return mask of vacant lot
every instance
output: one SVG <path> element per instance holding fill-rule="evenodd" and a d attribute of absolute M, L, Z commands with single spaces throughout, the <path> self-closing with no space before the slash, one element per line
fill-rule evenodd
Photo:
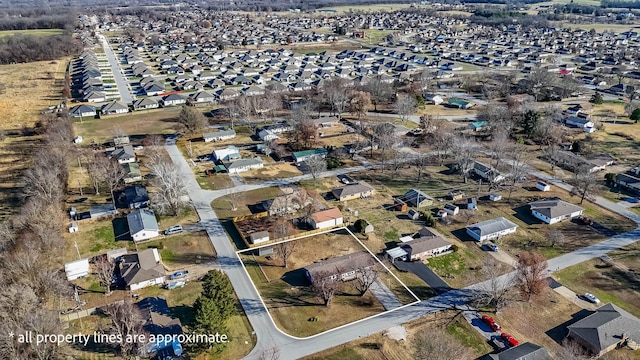
<path fill-rule="evenodd" d="M 365 250 L 348 232 L 340 231 L 317 235 L 308 238 L 293 240 L 294 249 L 287 268 L 282 267 L 282 261 L 275 255 L 259 257 L 247 254 L 242 254 L 242 259 L 254 283 L 259 291 L 278 327 L 287 333 L 299 336 L 309 336 L 347 323 L 383 312 L 384 308 L 368 291 L 362 299 L 348 283 L 344 283 L 334 299 L 330 307 L 326 307 L 312 292 L 305 276 L 303 268 L 308 265 L 320 260 L 353 253 Z M 317 317 L 316 321 L 309 320 Z"/>
<path fill-rule="evenodd" d="M 491 351 L 491 347 L 483 339 L 462 317 L 459 313 L 451 311 L 445 311 L 430 315 L 403 325 L 408 334 L 407 341 L 399 341 L 391 339 L 381 333 L 376 334 L 344 344 L 304 358 L 306 360 L 340 360 L 344 359 L 363 360 L 387 360 L 391 359 L 398 360 L 411 360 L 415 359 L 413 352 L 416 337 L 425 336 L 439 332 L 445 332 L 453 337 L 458 344 L 473 349 L 473 357 L 479 357 Z"/>
<path fill-rule="evenodd" d="M 191 266 L 200 264 L 209 263 L 215 260 L 215 253 L 210 240 L 204 230 L 199 232 L 187 233 L 163 237 L 139 245 L 137 249 L 141 250 L 147 248 L 158 248 L 163 263 L 168 271 L 175 271 L 181 269 L 187 269 Z"/>
<path fill-rule="evenodd" d="M 138 138 L 142 138 L 146 135 L 155 134 L 173 134 L 179 129 L 179 125 L 176 121 L 180 108 L 169 108 L 165 109 L 150 110 L 123 115 L 119 115 L 106 116 L 101 119 L 84 119 L 81 123 L 79 119 L 74 119 L 75 134 L 83 136 L 85 143 L 90 143 L 94 141 L 100 144 L 111 140 L 114 135 L 114 130 L 121 131 L 134 139 Z"/>
<path fill-rule="evenodd" d="M 31 128 L 41 116 L 39 112 L 46 110 L 48 106 L 58 105 L 62 99 L 61 94 L 66 63 L 66 59 L 38 62 L 22 64 L 0 65 L 0 111 L 3 115 L 0 121 L 0 129 L 7 136 L 0 147 L 0 203 L 0 217 L 4 217 L 15 212 L 15 206 L 19 203 L 17 195 L 21 186 L 18 180 L 23 172 L 29 165 L 31 155 L 39 145 L 39 136 L 25 135 L 22 130 Z"/>

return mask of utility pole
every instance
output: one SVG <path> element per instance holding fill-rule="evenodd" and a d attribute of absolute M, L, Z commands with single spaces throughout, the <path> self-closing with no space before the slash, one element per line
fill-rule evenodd
<path fill-rule="evenodd" d="M 77 252 L 78 258 L 79 259 L 81 258 L 80 251 L 79 253 L 79 248 L 77 242 L 78 241 L 74 241 L 74 246 Z"/>
<path fill-rule="evenodd" d="M 80 179 L 78 179 L 78 184 L 80 192 L 80 195 L 83 196 L 83 187 L 81 185 Z"/>

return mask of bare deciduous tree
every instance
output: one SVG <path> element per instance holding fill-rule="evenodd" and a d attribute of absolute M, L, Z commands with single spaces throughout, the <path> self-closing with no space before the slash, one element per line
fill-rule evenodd
<path fill-rule="evenodd" d="M 144 154 L 146 159 L 146 163 L 147 167 L 151 166 L 151 165 L 160 161 L 162 157 L 162 149 L 165 143 L 165 140 L 163 136 L 155 134 L 145 136 L 144 143 Z"/>
<path fill-rule="evenodd" d="M 528 160 L 527 158 L 528 154 L 527 149 L 523 146 L 517 144 L 514 146 L 510 147 L 509 154 L 509 158 L 507 167 L 508 171 L 508 176 L 503 181 L 508 190 L 508 199 L 510 199 L 513 192 L 519 185 L 528 171 Z"/>
<path fill-rule="evenodd" d="M 370 94 L 364 91 L 356 91 L 351 94 L 351 99 L 349 102 L 349 111 L 353 114 L 357 115 L 358 120 L 359 119 L 366 114 L 371 105 L 371 98 Z"/>
<path fill-rule="evenodd" d="M 311 175 L 315 183 L 319 175 L 327 169 L 327 164 L 326 159 L 320 156 L 314 156 L 304 161 L 304 162 L 308 168 Z"/>
<path fill-rule="evenodd" d="M 151 183 L 156 189 L 152 196 L 152 204 L 158 209 L 160 213 L 164 213 L 172 215 L 177 215 L 180 209 L 184 207 L 189 203 L 187 187 L 183 177 L 180 173 L 178 168 L 172 163 L 162 161 L 152 165 L 149 170 L 153 176 Z"/>
<path fill-rule="evenodd" d="M 556 358 L 565 360 L 587 360 L 592 358 L 586 349 L 576 342 L 566 337 L 562 342 L 562 346 L 556 353 Z"/>
<path fill-rule="evenodd" d="M 100 191 L 100 186 L 105 183 L 106 179 L 108 175 L 106 172 L 109 166 L 108 162 L 111 162 L 111 160 L 103 154 L 97 152 L 86 164 L 88 177 L 96 195 L 99 195 Z"/>
<path fill-rule="evenodd" d="M 395 126 L 390 123 L 381 123 L 373 126 L 371 130 L 379 149 L 381 149 L 382 169 L 384 172 L 385 162 L 385 151 L 389 149 L 396 144 L 400 142 L 399 138 L 395 133 Z"/>
<path fill-rule="evenodd" d="M 379 269 L 375 266 L 356 266 L 358 270 L 355 270 L 355 277 L 350 283 L 351 285 L 361 296 L 365 294 L 374 283 L 378 280 L 379 274 Z"/>
<path fill-rule="evenodd" d="M 408 116 L 416 112 L 417 108 L 417 103 L 415 99 L 411 96 L 407 94 L 398 94 L 396 101 L 394 104 L 394 112 L 400 116 L 403 123 L 407 118 Z"/>
<path fill-rule="evenodd" d="M 565 237 L 563 233 L 559 230 L 552 230 L 547 233 L 546 237 L 551 247 L 555 247 L 557 245 L 562 245 L 565 241 Z"/>
<path fill-rule="evenodd" d="M 541 294 L 548 285 L 547 276 L 547 271 L 548 265 L 546 259 L 539 253 L 523 251 L 519 255 L 516 267 L 516 273 L 517 285 L 522 295 L 529 301 L 535 296 Z"/>
<path fill-rule="evenodd" d="M 225 196 L 226 201 L 229 203 L 230 209 L 232 211 L 237 211 L 239 202 L 242 198 L 242 196 L 240 193 L 232 192 Z"/>
<path fill-rule="evenodd" d="M 38 158 L 38 163 L 26 171 L 23 180 L 25 184 L 23 191 L 24 197 L 35 197 L 51 203 L 55 203 L 62 199 L 64 188 L 66 184 L 66 172 L 63 170 L 66 166 L 66 160 L 58 151 L 38 151 L 33 158 Z"/>
<path fill-rule="evenodd" d="M 284 268 L 288 268 L 288 263 L 290 258 L 294 252 L 297 244 L 295 240 L 293 241 L 285 241 L 274 245 L 274 248 L 278 257 L 281 261 Z"/>
<path fill-rule="evenodd" d="M 95 273 L 100 282 L 105 288 L 105 295 L 110 295 L 112 291 L 111 290 L 111 285 L 113 277 L 115 273 L 115 264 L 111 261 L 105 256 L 98 259 L 94 264 Z"/>
<path fill-rule="evenodd" d="M 416 170 L 417 176 L 417 182 L 421 182 L 423 174 L 426 172 L 427 167 L 429 163 L 429 158 L 428 156 L 423 154 L 418 154 L 420 155 L 415 156 L 412 162 Z"/>
<path fill-rule="evenodd" d="M 347 101 L 349 100 L 347 81 L 345 79 L 337 77 L 329 80 L 327 80 L 326 84 L 323 88 L 324 94 L 328 103 L 331 107 L 331 109 L 337 113 L 339 120 L 347 105 Z"/>
<path fill-rule="evenodd" d="M 112 328 L 113 332 L 124 340 L 119 342 L 120 352 L 123 358 L 128 358 L 136 353 L 140 346 L 145 345 L 132 341 L 123 341 L 128 339 L 133 340 L 133 337 L 142 333 L 145 320 L 136 305 L 129 301 L 125 301 L 121 303 L 113 303 L 102 308 L 105 314 L 111 318 Z"/>
<path fill-rule="evenodd" d="M 207 124 L 207 120 L 204 116 L 202 112 L 195 108 L 191 107 L 183 106 L 181 111 L 178 117 L 178 121 L 184 129 L 186 134 L 190 136 L 190 141 L 192 140 L 193 136 L 201 131 Z"/>
<path fill-rule="evenodd" d="M 500 264 L 494 259 L 488 256 L 483 262 L 482 271 L 485 276 L 488 280 L 484 282 L 479 296 L 476 300 L 482 306 L 486 306 L 492 308 L 494 312 L 498 311 L 508 303 L 510 299 L 510 292 L 514 285 L 515 279 L 512 275 L 507 275 L 501 276 Z"/>
<path fill-rule="evenodd" d="M 599 191 L 598 184 L 598 180 L 595 173 L 591 171 L 588 166 L 579 166 L 575 171 L 574 177 L 571 183 L 573 186 L 571 193 L 572 195 L 576 195 L 580 197 L 580 204 L 582 204 L 585 199 L 590 199 L 594 198 Z"/>
<path fill-rule="evenodd" d="M 115 202 L 114 191 L 119 187 L 120 183 L 126 174 L 124 168 L 116 160 L 110 159 L 108 161 L 100 162 L 100 165 L 104 167 L 102 171 L 105 175 L 105 182 L 109 189 L 111 197 L 112 203 L 115 207 Z"/>
<path fill-rule="evenodd" d="M 325 271 L 318 271 L 313 274 L 312 285 L 312 289 L 318 298 L 322 301 L 325 306 L 329 307 L 331 304 L 334 296 L 338 290 L 340 286 L 340 281 L 336 278 L 333 277 L 336 275 Z"/>
<path fill-rule="evenodd" d="M 364 90 L 368 92 L 371 96 L 371 101 L 374 106 L 374 111 L 377 111 L 377 106 L 382 103 L 387 101 L 391 97 L 393 90 L 390 84 L 386 83 L 382 81 L 380 75 L 377 75 L 370 80 L 364 87 Z"/>
<path fill-rule="evenodd" d="M 301 116 L 294 123 L 293 130 L 288 133 L 290 146 L 295 150 L 309 149 L 315 145 L 318 140 L 318 128 L 314 122 L 309 117 Z"/>
<path fill-rule="evenodd" d="M 465 183 L 467 183 L 467 180 L 474 165 L 475 157 L 476 152 L 474 148 L 474 144 L 471 139 L 458 136 L 452 138 L 451 149 L 457 171 L 462 175 Z"/>

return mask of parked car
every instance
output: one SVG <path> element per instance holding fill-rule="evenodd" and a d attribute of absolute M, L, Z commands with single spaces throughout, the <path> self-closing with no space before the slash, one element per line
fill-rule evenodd
<path fill-rule="evenodd" d="M 165 285 L 166 289 L 170 290 L 184 287 L 186 283 L 183 281 L 174 281 L 176 282 L 172 282 L 168 283 Z"/>
<path fill-rule="evenodd" d="M 174 280 L 183 278 L 187 277 L 188 271 L 186 270 L 180 270 L 182 271 L 177 271 L 171 274 L 170 276 L 170 280 Z"/>
<path fill-rule="evenodd" d="M 501 336 L 501 338 L 511 346 L 514 347 L 519 345 L 519 342 L 514 338 L 510 335 L 506 333 L 502 333 Z"/>
<path fill-rule="evenodd" d="M 494 252 L 498 252 L 499 251 L 499 247 L 497 245 L 493 244 L 489 244 L 488 246 L 490 250 Z"/>
<path fill-rule="evenodd" d="M 176 226 L 172 226 L 166 229 L 164 233 L 166 235 L 171 235 L 180 233 L 184 231 L 183 227 L 180 225 L 174 225 Z"/>
<path fill-rule="evenodd" d="M 594 295 L 590 293 L 585 293 L 584 296 L 585 299 L 590 302 L 595 304 L 599 304 L 600 302 L 600 300 Z"/>
<path fill-rule="evenodd" d="M 580 216 L 577 218 L 577 222 L 580 224 L 585 225 L 592 225 L 593 223 L 593 221 L 589 218 L 585 216 Z"/>
<path fill-rule="evenodd" d="M 498 323 L 497 324 L 493 318 L 486 315 L 483 315 L 481 319 L 482 319 L 482 321 L 486 323 L 493 331 L 497 331 L 501 330 L 501 326 Z"/>

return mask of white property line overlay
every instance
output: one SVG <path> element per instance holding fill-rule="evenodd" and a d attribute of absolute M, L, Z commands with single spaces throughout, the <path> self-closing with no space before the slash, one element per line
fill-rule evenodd
<path fill-rule="evenodd" d="M 297 238 L 291 239 L 243 250 L 237 251 L 236 253 L 244 271 L 250 279 L 251 285 L 258 295 L 261 303 L 262 303 L 270 320 L 276 329 L 285 336 L 298 340 L 308 340 L 355 324 L 375 318 L 384 314 L 391 313 L 398 310 L 418 304 L 423 302 L 418 297 L 383 264 L 380 261 L 376 256 L 345 227 L 340 227 L 317 233 L 305 235 Z M 271 314 L 253 280 L 247 270 L 244 263 L 239 255 L 245 252 L 290 241 L 297 240 L 308 237 L 332 232 L 341 229 L 346 229 L 371 255 L 387 269 L 392 275 L 396 279 L 414 296 L 417 300 L 411 303 L 364 318 L 345 324 L 336 327 L 307 337 L 299 337 L 288 334 L 279 328 L 275 322 Z"/>

